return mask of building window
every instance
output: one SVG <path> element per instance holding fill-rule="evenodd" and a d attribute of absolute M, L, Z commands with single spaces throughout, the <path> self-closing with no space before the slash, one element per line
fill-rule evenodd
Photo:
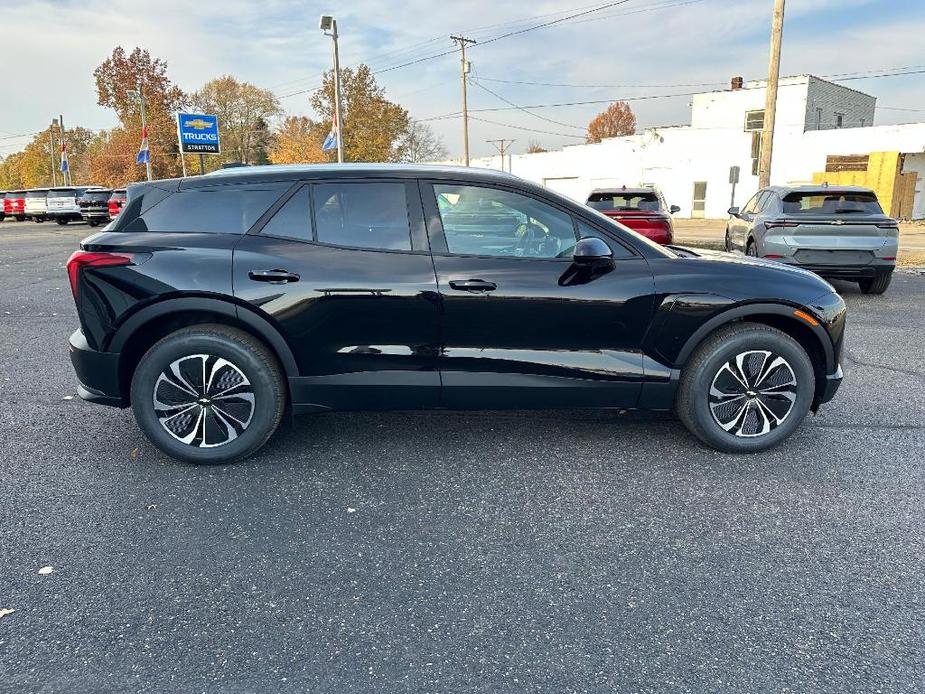
<path fill-rule="evenodd" d="M 760 109 L 758 110 L 751 110 L 746 112 L 745 119 L 745 125 L 744 129 L 746 132 L 755 131 L 761 131 L 764 127 L 764 109 Z"/>
<path fill-rule="evenodd" d="M 842 128 L 844 124 L 844 114 L 839 113 L 835 113 L 835 128 Z"/>
<path fill-rule="evenodd" d="M 823 108 L 815 108 L 815 129 L 818 130 L 822 128 L 822 122 Z"/>
<path fill-rule="evenodd" d="M 761 150 L 762 137 L 763 133 L 759 131 L 760 132 L 752 132 L 751 154 L 752 164 L 752 175 L 758 175 L 759 161 Z"/>

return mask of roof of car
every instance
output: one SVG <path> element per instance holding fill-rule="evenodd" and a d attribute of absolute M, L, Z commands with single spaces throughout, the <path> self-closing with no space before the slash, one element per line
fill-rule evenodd
<path fill-rule="evenodd" d="M 780 194 L 799 193 L 817 193 L 821 194 L 839 192 L 874 193 L 872 189 L 860 186 L 844 185 L 810 184 L 805 185 L 783 186 L 769 186 L 768 189 L 776 191 Z"/>
<path fill-rule="evenodd" d="M 623 187 L 613 187 L 593 189 L 590 194 L 610 194 L 619 195 L 628 194 L 632 195 L 641 194 L 653 194 L 656 192 L 654 188 L 645 186 L 631 187 L 621 186 Z"/>
<path fill-rule="evenodd" d="M 478 167 L 385 163 L 345 163 L 341 164 L 300 164 L 239 166 L 222 169 L 206 174 L 206 178 L 234 178 L 258 180 L 264 178 L 288 176 L 292 178 L 309 178 L 327 175 L 353 175 L 357 176 L 370 175 L 395 175 L 404 177 L 427 176 L 446 177 L 455 175 L 469 177 L 510 179 L 515 177 L 511 174 L 492 169 Z"/>

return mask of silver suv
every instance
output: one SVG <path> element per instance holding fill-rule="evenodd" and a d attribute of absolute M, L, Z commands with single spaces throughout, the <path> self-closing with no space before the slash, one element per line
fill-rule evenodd
<path fill-rule="evenodd" d="M 898 223 L 884 213 L 873 190 L 851 186 L 822 185 L 788 187 L 773 186 L 758 191 L 741 210 L 737 207 L 730 207 L 725 239 L 726 251 L 739 250 L 746 254 L 799 266 L 826 277 L 857 281 L 863 293 L 882 294 L 890 284 L 898 249 Z"/>

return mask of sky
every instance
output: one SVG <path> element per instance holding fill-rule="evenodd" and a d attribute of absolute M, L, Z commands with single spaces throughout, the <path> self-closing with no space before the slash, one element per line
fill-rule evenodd
<path fill-rule="evenodd" d="M 523 152 L 533 141 L 550 150 L 583 141 L 583 127 L 611 100 L 630 98 L 640 128 L 689 123 L 690 92 L 727 88 L 731 76 L 766 79 L 773 0 L 626 0 L 616 3 L 576 0 L 509 2 L 501 0 L 407 1 L 216 0 L 0 0 L 0 58 L 5 82 L 0 97 L 0 156 L 17 150 L 61 112 L 69 127 L 108 128 L 116 124 L 114 113 L 97 105 L 92 71 L 118 46 L 145 48 L 168 63 L 168 75 L 184 90 L 194 91 L 211 78 L 228 74 L 274 91 L 288 114 L 312 114 L 307 98 L 331 63 L 331 41 L 317 28 L 320 13 L 333 14 L 339 22 L 341 66 L 369 63 L 389 99 L 407 108 L 413 118 L 428 123 L 442 139 L 450 157 L 462 156 L 461 121 L 456 115 L 460 108 L 460 68 L 458 52 L 395 67 L 452 50 L 449 34 L 463 34 L 479 41 L 467 51 L 472 68 L 469 92 L 471 154 L 477 156 L 496 153 L 488 140 L 513 139 L 512 152 Z M 843 84 L 879 97 L 876 124 L 925 121 L 925 7 L 921 0 L 787 0 L 780 74 L 852 75 Z M 575 18 L 503 38 L 497 37 L 570 16 Z M 867 79 L 871 73 L 916 71 L 920 73 Z M 575 105 L 519 110 L 511 106 Z"/>

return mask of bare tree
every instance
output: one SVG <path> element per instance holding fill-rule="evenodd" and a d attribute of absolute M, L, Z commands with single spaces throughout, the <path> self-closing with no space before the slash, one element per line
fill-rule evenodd
<path fill-rule="evenodd" d="M 447 158 L 447 152 L 442 141 L 427 124 L 412 122 L 400 144 L 400 161 L 408 163 L 417 163 L 438 161 Z"/>

